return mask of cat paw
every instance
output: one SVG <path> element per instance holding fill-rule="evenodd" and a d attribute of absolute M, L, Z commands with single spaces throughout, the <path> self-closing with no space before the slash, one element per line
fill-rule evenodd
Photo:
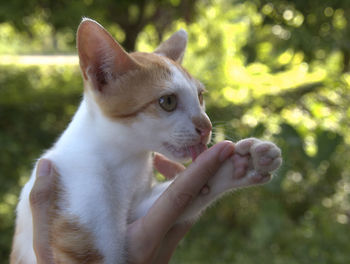
<path fill-rule="evenodd" d="M 231 178 L 232 183 L 231 183 L 233 188 L 238 188 L 251 186 L 261 184 L 268 182 L 271 178 L 271 173 L 265 173 L 259 172 L 253 169 L 253 165 L 252 159 L 250 155 L 242 155 L 235 153 L 231 158 L 231 162 L 233 166 L 233 175 Z"/>
<path fill-rule="evenodd" d="M 236 143 L 234 155 L 227 160 L 219 170 L 216 175 L 209 181 L 208 185 L 214 193 L 223 193 L 227 191 L 245 187 L 263 184 L 270 181 L 272 172 L 279 168 L 282 163 L 281 151 L 276 145 L 270 142 L 260 140 L 253 138 L 247 138 Z"/>
<path fill-rule="evenodd" d="M 264 141 L 254 138 L 247 138 L 249 139 L 244 139 L 236 143 L 235 155 L 239 155 L 242 157 L 246 157 L 246 156 L 250 157 L 249 164 L 244 166 L 246 166 L 248 170 L 253 170 L 258 174 L 264 175 L 265 174 L 269 174 L 277 169 L 281 166 L 282 162 L 281 150 L 272 142 Z"/>
<path fill-rule="evenodd" d="M 236 153 L 231 157 L 231 161 L 233 165 L 234 171 L 233 178 L 235 179 L 239 179 L 245 176 L 247 173 L 250 167 L 250 156 L 248 155 L 241 155 L 237 153 Z"/>

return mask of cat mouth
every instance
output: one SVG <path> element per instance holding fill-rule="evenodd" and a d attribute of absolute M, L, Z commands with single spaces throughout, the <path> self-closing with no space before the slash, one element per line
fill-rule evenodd
<path fill-rule="evenodd" d="M 176 158 L 179 159 L 183 159 L 192 158 L 192 161 L 194 161 L 201 153 L 207 149 L 207 147 L 205 144 L 201 143 L 193 145 L 187 146 L 179 146 L 173 145 L 169 143 L 163 143 L 163 145 L 166 149 L 168 151 Z"/>

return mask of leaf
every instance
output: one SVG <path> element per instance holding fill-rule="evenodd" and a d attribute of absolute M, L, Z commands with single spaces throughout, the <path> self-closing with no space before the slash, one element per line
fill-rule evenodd
<path fill-rule="evenodd" d="M 335 132 L 327 130 L 318 130 L 316 133 L 316 141 L 318 149 L 316 154 L 313 160 L 314 165 L 318 167 L 318 166 L 321 162 L 327 160 L 328 162 L 334 153 L 335 153 L 337 146 L 343 142 L 343 136 Z"/>

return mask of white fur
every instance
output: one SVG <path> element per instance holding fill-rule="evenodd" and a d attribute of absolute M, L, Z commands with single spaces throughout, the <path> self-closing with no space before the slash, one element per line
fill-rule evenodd
<path fill-rule="evenodd" d="M 29 204 L 29 194 L 34 182 L 34 177 L 31 177 L 29 181 L 25 186 L 22 191 L 20 198 L 20 202 L 17 207 L 17 213 L 16 226 L 24 228 L 24 232 L 18 233 L 15 238 L 14 247 L 19 249 L 18 263 L 36 263 L 36 258 L 33 249 L 32 240 L 33 242 L 32 221 L 31 212 Z M 33 173 L 35 173 L 35 169 Z"/>

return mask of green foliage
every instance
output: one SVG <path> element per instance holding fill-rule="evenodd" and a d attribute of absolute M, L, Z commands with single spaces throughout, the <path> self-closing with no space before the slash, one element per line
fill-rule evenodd
<path fill-rule="evenodd" d="M 183 18 L 188 22 L 192 21 L 194 17 L 194 8 L 197 0 L 122 0 L 115 1 L 107 0 L 87 0 L 81 1 L 61 0 L 57 1 L 47 0 L 42 1 L 34 0 L 29 1 L 21 0 L 0 1 L 0 22 L 8 22 L 34 40 L 39 27 L 45 26 L 50 32 L 51 41 L 55 50 L 60 50 L 58 43 L 59 35 L 65 36 L 69 44 L 73 45 L 75 28 L 80 22 L 83 17 L 92 17 L 105 25 L 109 24 L 113 30 L 123 36 L 120 40 L 126 50 L 133 50 L 135 46 L 137 36 L 147 25 L 151 25 L 157 28 L 157 37 L 161 38 L 162 34 L 169 26 L 174 19 Z"/>
<path fill-rule="evenodd" d="M 302 52 L 306 61 L 319 60 L 323 60 L 327 59 L 327 54 L 339 50 L 344 56 L 344 64 L 340 66 L 345 70 L 349 70 L 350 49 L 347 43 L 349 43 L 349 26 L 350 2 L 342 0 L 326 1 L 316 1 L 318 0 L 304 1 L 300 0 L 296 1 L 262 0 L 256 5 L 263 15 L 263 26 L 272 30 L 274 36 L 270 39 L 275 44 L 276 50 L 285 49 L 291 45 L 297 50 Z M 255 43 L 251 42 L 252 48 L 256 47 L 257 39 L 252 39 Z"/>
<path fill-rule="evenodd" d="M 0 177 L 1 181 L 0 190 L 0 263 L 7 263 L 8 256 L 13 234 L 14 210 L 20 189 L 27 180 L 35 160 L 43 151 L 51 146 L 55 139 L 66 126 L 80 101 L 82 83 L 77 68 L 60 66 L 43 68 L 34 67 L 0 66 L 0 145 L 1 149 L 0 156 Z"/>
<path fill-rule="evenodd" d="M 271 183 L 264 186 L 242 190 L 226 197 L 204 215 L 181 244 L 171 263 L 261 263 L 306 264 L 310 263 L 345 264 L 350 263 L 350 238 L 349 234 L 350 200 L 350 135 L 348 131 L 350 123 L 350 74 L 347 67 L 349 60 L 347 53 L 350 26 L 347 15 L 349 8 L 348 1 L 242 1 L 226 0 L 206 1 L 197 1 L 193 24 L 183 19 L 176 20 L 164 30 L 165 37 L 182 26 L 189 32 L 189 46 L 184 62 L 185 67 L 205 84 L 208 90 L 207 109 L 214 125 L 214 142 L 227 138 L 235 141 L 241 138 L 254 136 L 275 141 L 283 150 L 284 163 Z M 80 100 L 82 85 L 78 67 L 64 65 L 44 66 L 0 65 L 0 180 L 0 263 L 6 263 L 13 229 L 14 208 L 19 190 L 28 177 L 33 162 L 45 148 L 49 147 L 68 123 Z M 158 27 L 155 23 L 148 23 L 137 37 L 137 50 L 152 51 L 159 42 Z M 107 16 L 103 22 L 119 36 L 123 32 Z M 61 44 L 69 50 L 69 44 L 72 40 L 60 35 Z M 7 36 L 18 34 L 7 24 Z M 42 36 L 44 42 L 51 33 L 52 26 Z M 136 18 L 138 10 L 132 5 L 128 7 Z M 0 38 L 0 48 L 11 50 Z M 187 1 L 163 1 L 171 4 L 182 3 Z M 67 21 L 67 25 L 74 31 L 75 24 Z M 326 24 L 332 28 L 326 31 Z M 45 28 L 45 24 L 37 22 Z"/>

